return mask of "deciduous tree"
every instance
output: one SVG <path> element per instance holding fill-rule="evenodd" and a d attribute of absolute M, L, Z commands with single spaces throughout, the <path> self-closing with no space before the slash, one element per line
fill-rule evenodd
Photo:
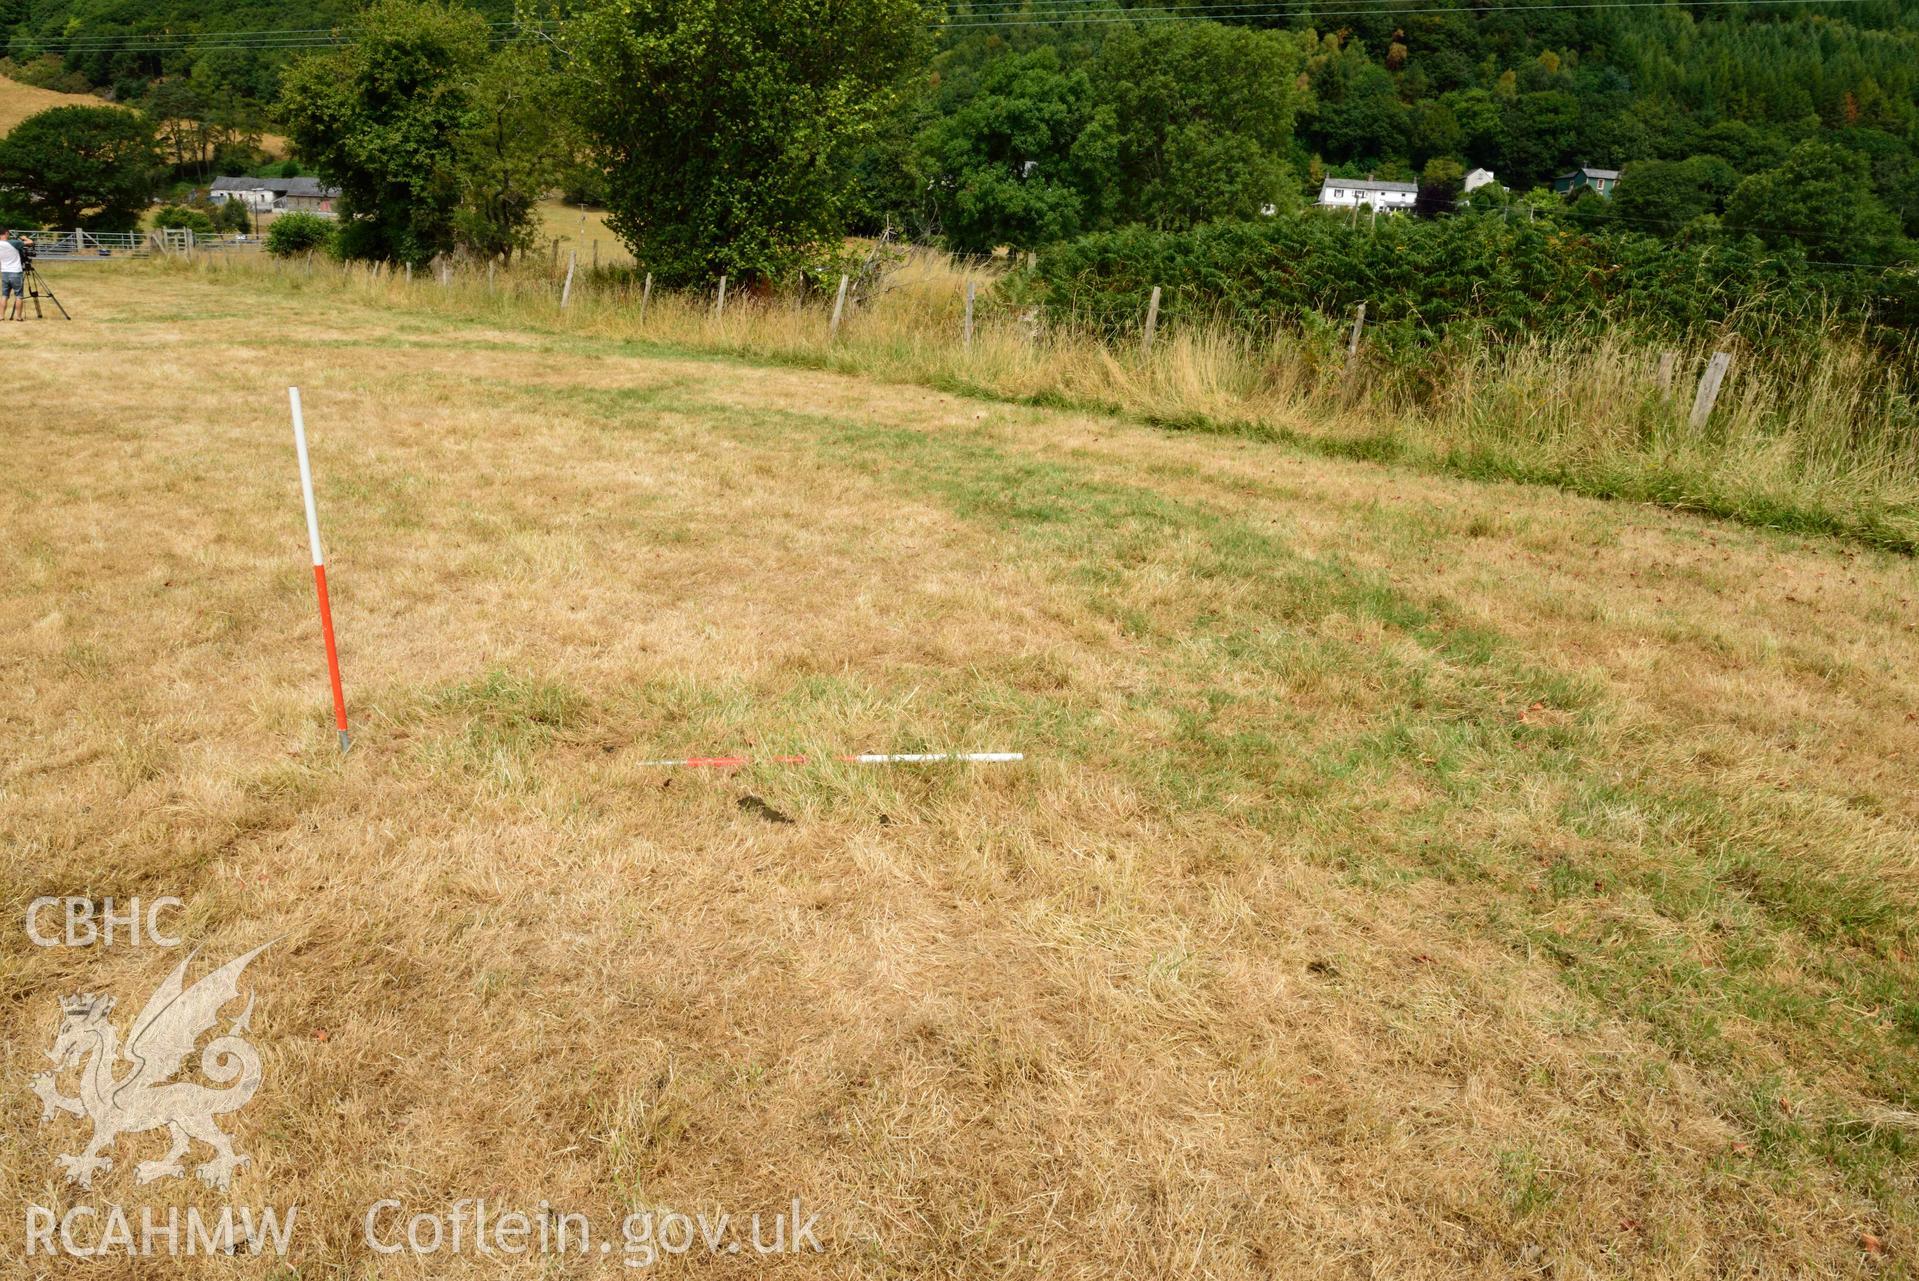
<path fill-rule="evenodd" d="M 9 221 L 44 226 L 123 230 L 135 227 L 152 194 L 161 164 L 149 125 L 140 114 L 120 108 L 73 106 L 53 108 L 26 118 L 0 141 L 0 205 Z"/>
<path fill-rule="evenodd" d="M 898 102 L 903 75 L 922 60 L 929 12 L 921 0 L 845 0 L 828 6 L 804 0 L 725 4 L 710 0 L 588 0 L 560 36 L 572 59 L 567 74 L 585 141 L 608 175 L 609 224 L 662 282 L 691 283 L 724 273 L 747 281 L 783 276 L 835 241 L 844 226 L 851 152 Z"/>
<path fill-rule="evenodd" d="M 1095 88 L 1113 124 L 1115 180 L 1106 214 L 1115 222 L 1142 222 L 1161 229 L 1184 229 L 1211 220 L 1255 217 L 1268 209 L 1297 205 L 1297 187 L 1283 159 L 1292 139 L 1298 96 L 1295 84 L 1306 59 L 1298 38 L 1286 33 L 1194 21 L 1127 28 L 1110 38 L 1094 64 Z"/>
<path fill-rule="evenodd" d="M 1756 174 L 1739 183 L 1727 203 L 1725 222 L 1728 230 L 1749 232 L 1771 246 L 1795 241 L 1813 257 L 1843 261 L 1881 262 L 1897 252 L 1898 222 L 1871 191 L 1868 164 L 1863 156 L 1826 143 L 1810 141 L 1797 146 L 1779 167 Z"/>
<path fill-rule="evenodd" d="M 1644 160 L 1632 162 L 1623 170 L 1613 198 L 1613 211 L 1618 221 L 1630 228 L 1654 234 L 1671 234 L 1703 214 L 1717 213 L 1739 177 L 1725 161 L 1715 156 L 1700 156 L 1681 161 Z"/>
<path fill-rule="evenodd" d="M 985 72 L 978 89 L 963 106 L 933 124 L 919 141 L 931 202 L 941 234 L 950 247 L 964 252 L 985 253 L 1005 244 L 1022 250 L 1084 232 L 1099 192 L 1112 181 L 1112 122 L 1109 115 L 1099 120 L 1091 79 L 1084 70 L 1065 71 L 1052 48 L 1022 55 L 1007 55 Z"/>
<path fill-rule="evenodd" d="M 351 45 L 294 63 L 285 77 L 282 106 L 293 141 L 326 180 L 340 187 L 341 245 L 347 256 L 421 263 L 453 247 L 468 155 L 465 136 L 476 122 L 476 83 L 489 58 L 488 28 L 478 13 L 432 0 L 377 0 L 360 15 L 360 38 Z"/>

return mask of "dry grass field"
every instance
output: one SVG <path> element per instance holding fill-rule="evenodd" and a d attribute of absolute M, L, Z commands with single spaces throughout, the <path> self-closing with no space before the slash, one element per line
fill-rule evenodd
<path fill-rule="evenodd" d="M 1286 444 L 1328 457 L 1401 463 L 1481 480 L 1515 480 L 1714 515 L 1799 533 L 1836 534 L 1876 546 L 1919 554 L 1919 402 L 1899 371 L 1840 335 L 1790 364 L 1743 358 L 1703 426 L 1688 421 L 1694 382 L 1713 348 L 1709 337 L 1678 353 L 1671 397 L 1659 391 L 1653 351 L 1632 333 L 1535 342 L 1446 366 L 1423 397 L 1366 353 L 1348 370 L 1340 343 L 1332 353 L 1312 337 L 1288 332 L 1257 340 L 1220 326 L 1162 325 L 1149 353 L 1130 335 L 1111 339 L 1042 317 L 1004 263 L 963 265 L 941 254 L 914 249 L 851 291 L 840 331 L 828 329 L 836 281 L 828 275 L 809 290 L 731 291 L 722 316 L 715 289 L 647 292 L 645 272 L 583 255 L 564 306 L 567 256 L 546 252 L 524 256 L 508 271 L 468 261 L 413 275 L 327 261 L 278 263 L 250 255 L 203 261 L 194 269 L 253 275 L 274 288 L 331 292 L 491 326 L 556 328 L 594 339 L 676 344 L 706 352 L 874 377 L 1009 402 L 1065 407 Z M 964 296 L 969 283 L 978 292 L 973 342 L 962 343 Z M 871 243 L 848 241 L 854 257 L 864 257 Z"/>
<path fill-rule="evenodd" d="M 634 260 L 629 250 L 606 226 L 606 211 L 568 206 L 557 200 L 545 200 L 538 205 L 539 237 L 543 242 L 558 242 L 558 260 L 563 264 L 569 252 L 578 253 L 581 264 L 589 266 L 596 260 L 603 266 L 630 266 Z"/>
<path fill-rule="evenodd" d="M 41 88 L 0 77 L 0 135 L 4 135 L 22 120 L 41 111 L 60 106 L 93 106 L 112 105 L 93 95 L 69 94 Z"/>
<path fill-rule="evenodd" d="M 19 925 L 35 895 L 185 899 L 175 924 L 206 967 L 275 939 L 247 975 L 265 1083 L 224 1125 L 247 1155 L 230 1200 L 300 1209 L 286 1260 L 94 1260 L 84 1275 L 351 1278 L 622 1275 L 621 1258 L 376 1255 L 360 1241 L 367 1206 L 565 1208 L 605 1228 L 637 1210 L 818 1212 L 822 1250 L 769 1261 L 691 1251 L 658 1271 L 850 1277 L 1912 1277 L 1918 1252 L 1919 573 L 1908 556 L 1669 512 L 1031 406 L 522 320 L 488 321 L 416 295 L 118 264 L 59 273 L 75 323 L 7 326 L 9 413 L 0 434 L 0 872 L 5 878 L 0 1199 L 15 1207 L 226 1205 L 191 1179 L 135 1184 L 165 1137 L 125 1136 L 91 1193 L 64 1185 L 55 1158 L 87 1142 L 81 1119 L 41 1124 L 31 1090 L 69 992 L 112 992 L 129 1020 L 179 952 L 28 947 Z M 356 743 L 334 751 L 286 408 L 285 387 L 303 388 Z M 657 756 L 952 749 L 1026 751 L 1013 767 L 650 769 Z M 73 1262 L 23 1257 L 19 1214 L 0 1216 L 6 1276 L 67 1277 Z"/>

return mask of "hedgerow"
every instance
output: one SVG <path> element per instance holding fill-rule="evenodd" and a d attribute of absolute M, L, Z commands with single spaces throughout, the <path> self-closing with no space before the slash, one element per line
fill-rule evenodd
<path fill-rule="evenodd" d="M 1162 287 L 1161 325 L 1198 320 L 1261 335 L 1282 331 L 1335 334 L 1364 302 L 1369 359 L 1419 365 L 1449 350 L 1463 352 L 1551 337 L 1580 337 L 1623 326 L 1648 340 L 1718 338 L 1781 357 L 1804 353 L 1839 328 L 1859 333 L 1889 356 L 1910 358 L 1909 333 L 1919 307 L 1913 272 L 1829 270 L 1792 251 L 1769 250 L 1751 238 L 1715 237 L 1686 245 L 1635 233 L 1470 216 L 1428 220 L 1394 217 L 1369 227 L 1318 214 L 1201 226 L 1189 232 L 1157 232 L 1137 226 L 1081 237 L 1041 254 L 1034 283 L 1049 321 L 1114 337 L 1138 331 L 1153 286 Z"/>

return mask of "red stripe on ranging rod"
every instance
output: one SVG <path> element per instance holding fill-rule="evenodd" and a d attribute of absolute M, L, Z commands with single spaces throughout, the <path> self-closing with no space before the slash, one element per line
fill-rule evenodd
<path fill-rule="evenodd" d="M 323 552 L 320 539 L 300 394 L 297 388 L 289 387 L 289 394 L 298 462 L 325 652 L 329 673 L 339 744 L 343 754 L 350 749 L 346 709 L 328 593 Z"/>
<path fill-rule="evenodd" d="M 865 764 L 914 764 L 944 762 L 973 763 L 1002 763 L 1023 761 L 1024 753 L 932 753 L 928 754 L 859 754 L 841 755 L 831 758 L 842 762 Z M 740 756 L 723 756 L 643 761 L 638 764 L 645 767 L 735 768 L 757 763 L 788 764 L 806 764 L 810 758 L 803 756 L 777 756 L 758 759 Z"/>

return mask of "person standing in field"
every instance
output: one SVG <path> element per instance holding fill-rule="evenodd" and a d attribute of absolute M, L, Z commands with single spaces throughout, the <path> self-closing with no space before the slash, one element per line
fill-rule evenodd
<path fill-rule="evenodd" d="M 24 263 L 18 248 L 13 242 L 11 230 L 0 230 L 0 319 L 24 320 Z M 5 315 L 10 307 L 12 315 Z"/>

